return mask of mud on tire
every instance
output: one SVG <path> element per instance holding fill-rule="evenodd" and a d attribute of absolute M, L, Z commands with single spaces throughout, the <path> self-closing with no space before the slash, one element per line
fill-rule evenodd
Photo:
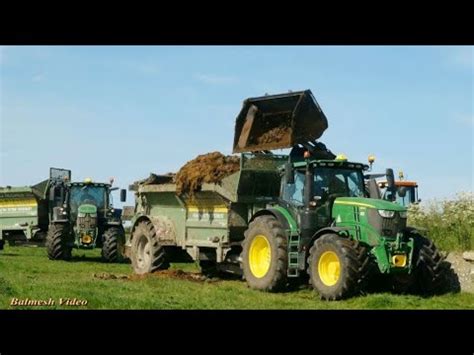
<path fill-rule="evenodd" d="M 169 266 L 168 258 L 165 247 L 161 245 L 155 231 L 153 224 L 149 221 L 141 221 L 134 230 L 132 235 L 131 254 L 131 261 L 135 273 L 139 274 L 150 273 L 162 269 L 167 269 Z"/>
<path fill-rule="evenodd" d="M 241 267 L 245 279 L 250 288 L 264 291 L 275 292 L 285 289 L 287 282 L 288 257 L 287 248 L 288 240 L 285 232 L 279 221 L 274 216 L 265 215 L 256 218 L 250 224 L 245 234 L 245 238 L 242 244 L 241 263 Z M 262 275 L 255 275 L 255 269 L 253 272 L 250 258 L 251 250 L 256 244 L 255 239 L 259 237 L 267 240 L 270 258 L 266 272 Z"/>

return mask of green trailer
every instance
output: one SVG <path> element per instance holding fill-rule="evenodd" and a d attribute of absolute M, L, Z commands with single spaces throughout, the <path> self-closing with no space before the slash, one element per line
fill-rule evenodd
<path fill-rule="evenodd" d="M 241 152 L 240 170 L 216 184 L 205 184 L 194 194 L 178 193 L 172 182 L 135 186 L 136 203 L 130 239 L 127 244 L 134 271 L 139 274 L 167 268 L 170 262 L 182 261 L 199 262 L 203 273 L 213 275 L 220 272 L 230 272 L 242 275 L 251 288 L 264 291 L 280 291 L 295 283 L 309 282 L 323 299 L 336 300 L 364 292 L 374 280 L 384 278 L 396 291 L 433 293 L 442 290 L 446 281 L 446 269 L 441 256 L 432 242 L 415 229 L 407 226 L 406 207 L 390 202 L 369 197 L 364 181 L 364 173 L 370 167 L 361 163 L 348 161 L 343 155 L 335 156 L 308 138 L 319 137 L 327 126 L 327 121 L 318 104 L 309 91 L 247 99 L 237 119 L 233 151 Z M 294 146 L 289 155 L 275 155 L 265 150 Z M 282 140 L 269 142 L 269 132 Z M 300 131 L 310 132 L 310 137 Z"/>
<path fill-rule="evenodd" d="M 0 249 L 2 249 L 5 241 L 9 241 L 12 245 L 17 241 L 36 241 L 40 242 L 44 240 L 48 225 L 48 209 L 47 202 L 45 198 L 45 190 L 47 186 L 47 180 L 46 180 L 34 186 L 14 187 L 9 186 L 5 187 L 0 187 Z"/>

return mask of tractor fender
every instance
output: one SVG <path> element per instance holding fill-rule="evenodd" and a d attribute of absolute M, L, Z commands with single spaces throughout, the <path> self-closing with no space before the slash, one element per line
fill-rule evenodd
<path fill-rule="evenodd" d="M 270 208 L 266 209 L 260 210 L 254 214 L 249 222 L 250 223 L 256 218 L 265 215 L 270 215 L 276 218 L 281 224 L 284 230 L 291 234 L 297 234 L 298 232 L 296 225 L 297 225 L 292 216 L 288 212 L 284 213 L 280 208 Z"/>
<path fill-rule="evenodd" d="M 348 234 L 344 232 L 349 230 L 349 228 L 332 226 L 333 227 L 326 227 L 319 230 L 314 234 L 311 240 L 311 243 L 322 235 L 325 234 L 331 233 L 340 235 L 347 238 Z"/>
<path fill-rule="evenodd" d="M 309 245 L 311 246 L 314 242 L 317 239 L 321 236 L 325 234 L 335 234 L 339 235 L 343 237 L 347 237 L 349 236 L 348 232 L 346 232 L 350 229 L 345 227 L 340 227 L 333 226 L 329 227 L 326 227 L 319 230 L 314 234 L 310 241 Z"/>
<path fill-rule="evenodd" d="M 346 232 L 350 229 L 345 227 L 340 227 L 333 226 L 329 227 L 325 227 L 317 231 L 313 236 L 307 245 L 306 250 L 305 256 L 305 260 L 307 260 L 309 256 L 309 251 L 315 240 L 325 234 L 335 234 L 339 235 L 343 237 L 347 237 L 349 236 L 348 232 Z"/>

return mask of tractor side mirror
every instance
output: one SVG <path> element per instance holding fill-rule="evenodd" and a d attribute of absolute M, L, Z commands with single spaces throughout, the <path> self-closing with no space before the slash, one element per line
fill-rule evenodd
<path fill-rule="evenodd" d="M 389 168 L 387 169 L 386 169 L 387 189 L 391 196 L 392 201 L 393 200 L 395 199 L 396 189 L 394 176 L 393 169 Z"/>
<path fill-rule="evenodd" d="M 287 162 L 285 165 L 285 179 L 287 184 L 293 184 L 295 183 L 294 176 L 294 171 L 293 166 L 291 162 Z"/>
<path fill-rule="evenodd" d="M 403 198 L 406 196 L 407 191 L 406 187 L 403 186 L 399 188 L 398 191 L 398 195 Z"/>
<path fill-rule="evenodd" d="M 126 197 L 127 193 L 126 189 L 121 189 L 120 192 L 120 201 L 122 202 L 126 202 Z"/>

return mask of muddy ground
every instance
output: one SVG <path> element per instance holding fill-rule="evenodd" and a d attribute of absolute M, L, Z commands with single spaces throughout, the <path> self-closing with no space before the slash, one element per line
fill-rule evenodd
<path fill-rule="evenodd" d="M 445 261 L 449 262 L 454 273 L 449 274 L 449 285 L 448 287 L 450 291 L 458 292 L 460 291 L 465 292 L 474 293 L 474 261 L 469 261 L 463 258 L 463 252 L 452 252 L 445 254 L 446 257 Z M 134 274 L 128 275 L 124 274 L 100 273 L 93 274 L 94 278 L 105 280 L 119 280 L 121 279 L 131 281 L 143 280 L 147 278 L 171 278 L 199 282 L 218 282 L 231 277 L 231 275 L 209 278 L 198 272 L 187 272 L 177 269 L 169 270 L 162 270 L 149 274 L 140 275 Z"/>
<path fill-rule="evenodd" d="M 104 280 L 113 280 L 120 279 L 132 281 L 143 280 L 149 278 L 171 278 L 191 281 L 202 282 L 216 282 L 221 280 L 217 278 L 209 278 L 198 272 L 187 272 L 177 269 L 169 270 L 160 270 L 153 273 L 149 273 L 141 275 L 136 274 L 128 275 L 123 274 L 101 273 L 97 273 L 93 275 L 95 279 L 96 278 Z"/>

